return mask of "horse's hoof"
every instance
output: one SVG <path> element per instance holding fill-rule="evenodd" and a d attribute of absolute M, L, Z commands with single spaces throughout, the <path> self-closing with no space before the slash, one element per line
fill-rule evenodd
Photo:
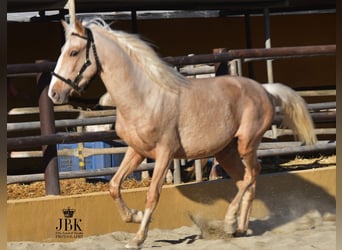
<path fill-rule="evenodd" d="M 237 231 L 233 233 L 233 237 L 243 237 L 247 235 L 247 232 L 245 231 Z"/>
<path fill-rule="evenodd" d="M 125 247 L 127 249 L 138 250 L 142 248 L 143 242 L 138 240 L 134 238 L 135 239 L 133 239 L 126 244 Z"/>
<path fill-rule="evenodd" d="M 224 232 L 229 235 L 232 235 L 233 236 L 236 231 L 236 227 L 235 224 L 225 224 L 224 227 Z"/>
<path fill-rule="evenodd" d="M 142 247 L 142 245 L 139 245 L 133 242 L 129 242 L 129 243 L 125 245 L 125 249 L 138 250 L 140 250 Z"/>

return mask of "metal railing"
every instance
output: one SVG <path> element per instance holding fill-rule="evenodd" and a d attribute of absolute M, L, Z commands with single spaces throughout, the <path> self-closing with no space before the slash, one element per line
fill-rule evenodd
<path fill-rule="evenodd" d="M 23 74 L 38 73 L 37 81 L 40 92 L 40 98 L 39 102 L 40 110 L 40 122 L 34 122 L 19 124 L 8 124 L 8 131 L 14 131 L 22 126 L 25 129 L 37 129 L 39 124 L 41 131 L 41 136 L 33 136 L 10 138 L 7 139 L 7 147 L 8 151 L 23 149 L 35 146 L 42 146 L 43 161 L 45 164 L 45 170 L 44 174 L 21 176 L 8 176 L 8 183 L 18 182 L 19 180 L 24 181 L 30 176 L 31 180 L 40 180 L 45 179 L 46 185 L 46 194 L 59 194 L 59 178 L 70 178 L 96 176 L 107 174 L 112 174 L 116 172 L 116 168 L 107 168 L 102 170 L 86 171 L 74 171 L 71 173 L 64 172 L 58 173 L 56 144 L 106 140 L 112 140 L 118 138 L 115 131 L 89 132 L 81 133 L 55 134 L 55 128 L 65 126 L 78 126 L 91 125 L 103 123 L 109 123 L 115 121 L 115 116 L 92 118 L 77 120 L 65 120 L 55 121 L 53 105 L 47 96 L 47 90 L 49 82 L 49 73 L 55 67 L 55 62 L 39 62 L 32 64 L 13 64 L 7 66 L 7 73 L 9 77 L 13 77 Z M 336 52 L 336 45 L 320 45 L 318 46 L 284 47 L 280 48 L 231 50 L 220 53 L 189 56 L 173 57 L 165 57 L 164 60 L 170 64 L 176 66 L 210 63 L 210 64 L 219 63 L 227 64 L 227 62 L 238 58 L 244 62 L 255 60 L 277 59 L 320 56 L 333 56 Z M 332 151 L 336 150 L 336 142 L 323 142 L 311 147 L 299 146 L 291 147 L 297 152 L 326 151 L 324 150 Z M 332 110 L 322 113 L 311 113 L 316 122 L 335 122 L 336 118 L 336 111 Z M 259 150 L 258 155 L 262 157 L 273 154 L 278 155 L 291 153 L 283 148 L 277 148 L 273 150 L 269 149 Z M 334 109 L 337 103 L 323 103 L 324 109 Z M 144 164 L 137 169 L 140 171 L 153 168 L 153 164 Z M 282 117 L 277 117 L 274 123 L 279 123 Z"/>

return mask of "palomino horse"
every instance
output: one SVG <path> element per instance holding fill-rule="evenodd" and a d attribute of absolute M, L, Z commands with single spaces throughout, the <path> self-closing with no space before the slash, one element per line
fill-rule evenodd
<path fill-rule="evenodd" d="M 262 85 L 248 78 L 233 76 L 226 76 L 204 79 L 187 79 L 165 64 L 147 44 L 134 35 L 112 30 L 99 18 L 83 24 L 77 20 L 73 26 L 62 22 L 66 33 L 66 40 L 56 66 L 49 89 L 49 97 L 57 104 L 66 103 L 71 92 L 82 92 L 95 74 L 99 74 L 117 109 L 117 117 L 115 127 L 117 133 L 129 146 L 119 169 L 110 182 L 110 192 L 124 221 L 140 223 L 138 231 L 133 239 L 128 242 L 127 248 L 140 248 L 146 238 L 152 214 L 157 205 L 165 175 L 173 158 L 187 159 L 202 158 L 214 155 L 220 164 L 236 184 L 238 191 L 230 205 L 224 220 L 224 230 L 230 234 L 240 235 L 246 233 L 256 186 L 256 177 L 261 170 L 256 151 L 264 133 L 271 125 L 275 112 L 275 105 L 280 105 L 284 114 L 284 121 L 295 133 L 298 138 L 307 144 L 313 144 L 316 140 L 312 121 L 303 99 L 292 90 L 281 84 L 268 84 Z M 120 183 L 135 170 L 145 157 L 155 158 L 155 167 L 146 199 L 145 210 L 141 211 L 128 208 L 121 196 Z"/>
<path fill-rule="evenodd" d="M 195 164 L 193 160 L 192 159 L 192 164 L 189 166 L 183 167 L 184 171 L 182 174 L 182 180 L 188 181 L 190 180 L 194 180 L 195 178 Z M 115 105 L 112 100 L 109 93 L 107 92 L 101 96 L 99 100 L 98 105 L 100 107 L 115 107 Z M 100 126 L 98 125 L 94 125 L 86 126 L 86 131 L 93 131 L 108 130 L 112 129 L 112 128 L 111 124 L 105 124 Z M 218 171 L 217 172 L 218 164 L 215 158 L 214 161 L 210 170 L 209 176 L 209 180 L 214 180 L 219 178 Z M 209 162 L 209 158 L 203 158 L 205 159 L 200 159 L 202 170 L 206 170 L 208 162 Z M 172 174 L 170 170 L 168 170 L 166 180 L 172 180 L 166 182 L 171 183 L 173 178 Z M 142 174 L 142 178 L 149 178 L 149 174 L 148 171 L 143 171 Z"/>

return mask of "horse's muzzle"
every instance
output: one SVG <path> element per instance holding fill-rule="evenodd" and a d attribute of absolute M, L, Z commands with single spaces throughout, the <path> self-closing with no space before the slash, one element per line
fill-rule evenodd
<path fill-rule="evenodd" d="M 52 100 L 54 104 L 63 104 L 67 102 L 68 102 L 68 93 L 64 93 L 60 92 L 60 93 L 54 90 L 55 89 L 50 89 L 48 93 L 49 98 Z"/>

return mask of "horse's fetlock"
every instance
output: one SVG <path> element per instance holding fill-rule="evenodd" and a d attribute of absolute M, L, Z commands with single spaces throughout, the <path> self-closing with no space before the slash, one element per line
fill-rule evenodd
<path fill-rule="evenodd" d="M 114 184 L 116 183 L 110 182 L 109 185 L 109 192 L 112 198 L 114 199 L 118 199 L 120 196 L 120 192 L 118 186 L 119 185 Z"/>
<path fill-rule="evenodd" d="M 110 195 L 113 199 L 117 199 L 119 196 L 118 197 L 118 192 L 115 190 L 110 188 L 109 191 Z"/>
<path fill-rule="evenodd" d="M 125 223 L 128 223 L 133 222 L 132 216 L 126 215 L 128 216 L 125 216 L 122 218 Z"/>
<path fill-rule="evenodd" d="M 145 212 L 141 211 L 137 210 L 139 211 L 134 211 L 133 216 L 132 215 L 133 222 L 138 223 L 140 223 L 142 221 L 144 214 L 144 213 Z"/>

